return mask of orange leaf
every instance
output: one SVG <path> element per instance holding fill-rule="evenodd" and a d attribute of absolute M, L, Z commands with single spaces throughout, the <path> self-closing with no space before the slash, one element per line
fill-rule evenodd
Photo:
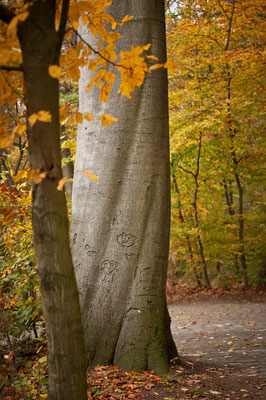
<path fill-rule="evenodd" d="M 50 65 L 48 68 L 49 75 L 53 78 L 58 79 L 60 79 L 61 71 L 60 67 L 56 65 Z"/>
<path fill-rule="evenodd" d="M 91 121 L 93 120 L 93 115 L 90 113 L 85 113 L 84 116 L 86 120 Z"/>
<path fill-rule="evenodd" d="M 58 183 L 57 189 L 58 191 L 62 191 L 65 183 L 67 181 L 67 177 L 64 177 L 60 179 Z"/>
<path fill-rule="evenodd" d="M 83 117 L 82 113 L 78 112 L 76 114 L 76 119 L 78 123 L 82 123 L 83 121 Z"/>
<path fill-rule="evenodd" d="M 115 122 L 120 122 L 119 120 L 110 114 L 104 114 L 100 116 L 99 117 L 99 118 L 104 126 L 110 126 L 112 121 Z"/>
<path fill-rule="evenodd" d="M 97 176 L 94 174 L 88 171 L 83 170 L 79 171 L 83 173 L 86 175 L 92 180 L 98 180 L 98 176 Z"/>

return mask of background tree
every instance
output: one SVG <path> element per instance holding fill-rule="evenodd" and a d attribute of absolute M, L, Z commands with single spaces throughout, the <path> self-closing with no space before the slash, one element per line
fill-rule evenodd
<path fill-rule="evenodd" d="M 262 227 L 263 211 L 261 205 L 263 181 L 261 168 L 263 161 L 262 146 L 263 74 L 263 3 L 258 1 L 252 3 L 245 1 L 213 1 L 192 1 L 171 2 L 168 23 L 168 42 L 169 58 L 176 63 L 176 71 L 170 75 L 170 104 L 171 154 L 174 174 L 179 191 L 178 196 L 173 190 L 173 218 L 171 243 L 181 264 L 192 277 L 191 253 L 187 247 L 187 237 L 189 233 L 193 254 L 198 255 L 200 248 L 196 243 L 196 235 L 200 232 L 211 279 L 222 284 L 242 279 L 246 286 L 249 282 L 257 282 L 263 279 L 263 260 L 265 252 Z M 195 229 L 191 216 L 193 212 L 193 177 L 178 168 L 178 164 L 191 171 L 197 162 L 197 140 L 202 131 L 202 141 L 198 199 L 199 229 Z M 178 205 L 181 198 L 185 223 L 180 222 L 178 215 Z"/>
<path fill-rule="evenodd" d="M 119 91 L 124 89 L 127 97 L 131 97 L 129 86 L 119 87 L 114 83 L 109 104 L 98 103 L 98 88 L 94 87 L 93 95 L 86 93 L 85 88 L 90 83 L 96 82 L 100 89 L 100 97 L 104 98 L 103 84 L 109 90 L 108 79 L 113 79 L 114 69 L 103 60 L 103 67 L 94 72 L 94 63 L 82 69 L 80 83 L 80 113 L 94 112 L 94 123 L 85 121 L 79 125 L 73 191 L 73 202 L 71 226 L 72 250 L 80 296 L 86 347 L 87 361 L 92 365 L 112 363 L 124 369 L 141 371 L 148 368 L 160 373 L 168 371 L 169 360 L 177 356 L 170 330 L 170 322 L 166 306 L 165 289 L 168 251 L 170 212 L 167 78 L 165 70 L 161 69 L 148 75 L 142 87 L 136 90 L 131 99 L 121 98 Z M 118 49 L 127 49 L 134 45 L 142 45 L 126 54 L 122 52 L 119 62 L 127 66 L 132 63 L 131 70 L 122 69 L 122 74 L 136 74 L 137 85 L 143 74 L 140 69 L 144 59 L 137 56 L 150 46 L 151 61 L 156 56 L 161 62 L 165 62 L 166 55 L 165 42 L 164 1 L 128 1 L 120 2 L 115 0 L 110 8 L 110 14 L 120 21 L 126 13 L 133 16 L 125 28 L 120 29 L 122 37 L 119 41 Z M 99 38 L 87 33 L 86 24 L 79 31 L 80 35 L 94 47 Z M 108 118 L 105 125 L 110 125 L 112 119 L 119 118 L 119 123 L 103 129 L 98 121 L 102 118 Z M 83 171 L 95 174 L 99 179 L 89 182 Z"/>

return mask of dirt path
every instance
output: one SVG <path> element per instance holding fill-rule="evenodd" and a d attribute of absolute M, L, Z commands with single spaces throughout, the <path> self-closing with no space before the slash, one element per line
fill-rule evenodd
<path fill-rule="evenodd" d="M 168 305 L 172 323 L 172 330 L 181 358 L 188 360 L 193 364 L 219 371 L 219 367 L 228 367 L 230 379 L 238 383 L 252 381 L 256 386 L 256 381 L 261 382 L 266 380 L 266 296 L 250 296 L 246 298 L 216 298 L 191 299 Z M 259 386 L 260 399 L 266 398 L 265 386 Z M 247 389 L 242 389 L 241 397 L 249 399 Z M 226 380 L 226 376 L 222 375 L 218 378 Z M 236 394 L 235 399 L 240 394 Z"/>

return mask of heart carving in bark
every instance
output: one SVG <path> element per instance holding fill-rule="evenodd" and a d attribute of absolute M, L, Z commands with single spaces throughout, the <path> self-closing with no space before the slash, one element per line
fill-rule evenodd
<path fill-rule="evenodd" d="M 112 260 L 113 261 L 108 260 L 104 260 L 101 264 L 101 269 L 105 269 L 105 271 L 108 275 L 109 274 L 114 271 L 117 266 L 117 262 Z"/>
<path fill-rule="evenodd" d="M 133 246 L 136 240 L 136 237 L 133 235 L 129 233 L 127 234 L 124 232 L 117 236 L 117 240 L 118 244 L 119 244 L 125 247 L 129 247 Z"/>

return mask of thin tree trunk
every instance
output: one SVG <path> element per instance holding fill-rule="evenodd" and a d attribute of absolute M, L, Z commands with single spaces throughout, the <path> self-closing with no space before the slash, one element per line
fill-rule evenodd
<path fill-rule="evenodd" d="M 40 282 L 48 341 L 49 399 L 54 400 L 78 399 L 83 400 L 87 398 L 86 390 L 85 359 L 84 341 L 76 283 L 69 245 L 68 220 L 64 192 L 57 190 L 58 181 L 62 178 L 59 133 L 59 95 L 58 80 L 51 78 L 48 73 L 48 66 L 58 64 L 61 43 L 54 27 L 56 4 L 55 0 L 36 0 L 30 8 L 30 14 L 26 21 L 19 27 L 19 36 L 23 57 L 23 67 L 25 83 L 25 94 L 28 116 L 41 110 L 50 111 L 52 118 L 52 123 L 38 122 L 28 131 L 29 149 L 31 167 L 47 173 L 45 178 L 38 184 L 33 186 L 33 218 L 34 244 Z M 63 7 L 68 7 L 67 1 Z"/>
<path fill-rule="evenodd" d="M 239 175 L 236 171 L 234 174 L 236 183 L 238 190 L 239 199 L 238 200 L 239 224 L 239 241 L 240 259 L 240 263 L 243 273 L 243 282 L 245 286 L 248 286 L 247 267 L 244 244 L 244 228 L 243 197 L 243 191 Z M 237 168 L 237 166 L 234 167 Z"/>
<path fill-rule="evenodd" d="M 232 120 L 231 99 L 231 82 L 232 78 L 229 70 L 229 66 L 227 65 L 228 76 L 227 85 L 227 109 L 228 125 L 230 144 L 230 148 L 232 160 L 233 168 L 233 172 L 235 179 L 236 186 L 238 191 L 238 226 L 239 224 L 238 233 L 239 251 L 240 255 L 239 257 L 240 261 L 240 265 L 242 270 L 243 276 L 243 282 L 245 286 L 248 286 L 247 265 L 245 252 L 244 239 L 244 220 L 243 197 L 243 190 L 240 178 L 238 171 L 238 162 L 236 154 L 234 141 L 236 133 L 236 129 L 233 126 Z"/>
<path fill-rule="evenodd" d="M 193 176 L 195 185 L 194 196 L 193 203 L 192 203 L 194 211 L 194 223 L 198 231 L 199 227 L 198 206 L 198 201 L 199 181 L 198 181 L 200 170 L 201 149 L 202 147 L 202 132 L 199 133 L 198 148 L 197 161 L 196 168 L 196 172 L 193 172 L 184 168 L 179 165 L 179 168 Z M 197 240 L 197 243 L 199 247 L 199 253 L 203 270 L 203 274 L 206 285 L 210 290 L 211 286 L 209 279 L 208 274 L 207 264 L 204 252 L 204 249 L 200 233 L 199 234 L 199 230 L 196 236 Z"/>
<path fill-rule="evenodd" d="M 233 192 L 228 187 L 227 180 L 225 179 L 224 178 L 223 183 L 224 190 L 226 202 L 228 213 L 232 218 L 235 214 L 235 212 L 233 206 Z M 234 265 L 236 273 L 238 274 L 239 272 L 238 256 L 236 253 L 234 256 Z"/>
<path fill-rule="evenodd" d="M 74 171 L 74 166 L 72 161 L 69 161 L 63 168 L 63 176 L 69 179 L 73 179 Z M 72 181 L 68 181 L 64 185 L 67 197 L 70 198 L 72 197 L 72 188 L 73 184 Z M 62 152 L 62 157 L 69 157 L 71 153 L 70 152 L 69 148 L 65 148 Z"/>
<path fill-rule="evenodd" d="M 231 88 L 232 76 L 230 70 L 228 62 L 226 65 L 227 79 L 226 92 L 227 90 L 227 122 L 229 131 L 229 135 L 233 167 L 233 171 L 238 192 L 239 198 L 238 211 L 239 219 L 238 217 L 239 227 L 238 238 L 239 244 L 240 260 L 240 264 L 242 269 L 243 275 L 243 282 L 246 287 L 248 285 L 247 266 L 244 244 L 244 227 L 243 204 L 243 190 L 239 174 L 237 171 L 238 165 L 238 161 L 236 155 L 235 149 L 234 142 L 236 131 L 233 127 L 232 113 L 231 104 Z M 232 30 L 233 19 L 234 17 L 236 0 L 232 0 L 232 6 L 228 24 L 227 39 L 224 51 L 226 52 L 229 50 L 231 38 Z"/>
<path fill-rule="evenodd" d="M 147 75 L 143 86 L 135 91 L 131 99 L 121 98 L 118 89 L 119 82 L 115 83 L 108 104 L 99 104 L 99 91 L 95 88 L 92 95 L 84 90 L 93 74 L 86 67 L 81 71 L 80 90 L 80 111 L 94 113 L 94 122 L 85 122 L 79 125 L 73 191 L 72 227 L 72 249 L 80 295 L 85 336 L 87 359 L 92 365 L 112 363 L 127 370 L 154 369 L 158 374 L 168 371 L 168 361 L 178 355 L 170 331 L 170 321 L 167 309 L 165 291 L 168 256 L 170 213 L 170 188 L 167 81 L 166 71 L 161 69 Z M 130 50 L 131 46 L 151 43 L 150 53 L 158 57 L 162 63 L 166 56 L 165 39 L 164 0 L 127 0 L 122 2 L 115 0 L 109 10 L 116 20 L 121 20 L 127 14 L 135 17 L 121 29 L 122 38 L 117 41 L 118 49 Z M 97 117 L 108 112 L 120 119 L 120 123 L 107 128 L 100 124 Z M 93 45 L 98 41 L 84 28 L 79 33 Z M 98 181 L 90 181 L 82 170 L 91 171 L 99 177 Z"/>
<path fill-rule="evenodd" d="M 197 200 L 198 198 L 199 184 L 198 179 L 199 175 L 200 165 L 201 150 L 202 142 L 202 134 L 200 131 L 199 140 L 198 151 L 197 162 L 197 166 L 196 173 L 192 176 L 194 176 L 195 185 L 194 198 L 193 204 L 194 212 L 194 217 L 195 223 L 197 230 L 199 227 L 198 208 L 198 204 Z M 210 290 L 211 286 L 208 275 L 206 259 L 205 258 L 204 249 L 200 233 L 198 231 L 197 236 L 197 240 L 199 247 L 200 255 L 202 263 L 203 269 L 203 274 L 206 284 Z"/>
<path fill-rule="evenodd" d="M 201 282 L 196 269 L 194 262 L 193 252 L 191 242 L 190 236 L 187 232 L 185 235 L 187 246 L 191 264 L 193 269 L 194 276 L 198 286 L 201 287 Z M 186 224 L 185 223 L 185 220 L 184 215 L 182 210 L 182 206 L 180 197 L 180 193 L 178 187 L 176 178 L 175 174 L 172 173 L 172 178 L 174 183 L 174 187 L 176 192 L 178 196 L 178 208 L 179 218 L 182 225 Z"/>

